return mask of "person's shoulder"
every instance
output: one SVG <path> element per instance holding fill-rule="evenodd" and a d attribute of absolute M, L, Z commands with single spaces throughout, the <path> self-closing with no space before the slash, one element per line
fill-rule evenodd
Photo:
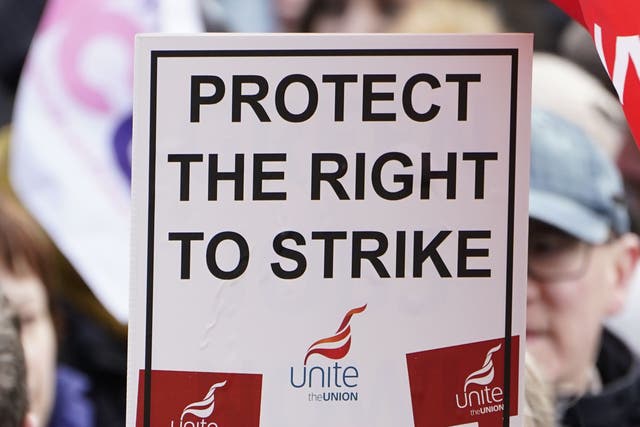
<path fill-rule="evenodd" d="M 571 426 L 602 427 L 614 426 L 625 427 L 640 427 L 640 359 L 624 342 L 606 328 L 603 333 L 597 364 L 598 371 L 602 384 L 602 390 L 598 393 L 584 395 L 568 408 L 563 418 L 563 425 Z"/>

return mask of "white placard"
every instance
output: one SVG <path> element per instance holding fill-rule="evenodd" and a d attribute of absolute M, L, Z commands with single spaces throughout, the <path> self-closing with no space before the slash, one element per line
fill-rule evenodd
<path fill-rule="evenodd" d="M 128 426 L 407 426 L 494 425 L 507 412 L 513 425 L 521 425 L 524 318 L 532 38 L 528 35 L 462 36 L 356 35 L 213 35 L 196 37 L 142 36 L 137 39 L 134 118 L 132 290 Z"/>

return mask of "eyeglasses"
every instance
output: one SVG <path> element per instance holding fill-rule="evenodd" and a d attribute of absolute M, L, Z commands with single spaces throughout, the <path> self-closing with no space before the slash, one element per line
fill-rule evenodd
<path fill-rule="evenodd" d="M 544 282 L 555 282 L 580 278 L 585 272 L 588 266 L 593 246 L 589 244 L 557 230 L 549 229 L 545 230 L 537 230 L 529 235 L 528 258 L 528 274 L 531 278 Z"/>

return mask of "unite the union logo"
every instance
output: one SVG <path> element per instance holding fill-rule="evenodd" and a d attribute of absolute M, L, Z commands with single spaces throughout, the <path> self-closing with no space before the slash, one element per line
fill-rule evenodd
<path fill-rule="evenodd" d="M 135 427 L 231 427 L 235 426 L 252 427 L 259 427 L 262 396 L 262 373 L 221 372 L 164 370 L 154 370 L 147 372 L 140 370 L 138 377 L 138 391 L 136 419 Z M 146 389 L 148 373 L 151 377 L 150 390 Z"/>
<path fill-rule="evenodd" d="M 215 393 L 216 389 L 224 387 L 227 383 L 227 380 L 212 385 L 202 400 L 186 405 L 181 414 L 179 424 L 174 424 L 173 419 L 171 422 L 171 427 L 219 427 L 217 423 L 207 421 L 213 414 L 215 406 Z"/>
<path fill-rule="evenodd" d="M 504 410 L 503 399 L 503 391 L 501 387 L 495 386 L 491 386 L 495 377 L 495 368 L 493 359 L 493 355 L 502 348 L 502 344 L 497 345 L 488 350 L 483 364 L 481 368 L 473 372 L 466 377 L 464 384 L 462 396 L 457 392 L 455 396 L 457 407 L 461 409 L 469 408 L 471 415 L 478 414 L 483 414 L 489 412 L 495 412 Z M 478 386 L 473 388 L 469 389 L 472 385 Z"/>
<path fill-rule="evenodd" d="M 359 376 L 358 368 L 352 365 L 344 366 L 338 362 L 347 356 L 351 348 L 352 339 L 351 332 L 351 321 L 354 316 L 363 312 L 368 308 L 366 304 L 347 311 L 335 333 L 327 337 L 316 340 L 309 346 L 305 354 L 303 366 L 298 368 L 290 367 L 290 385 L 296 389 L 308 388 L 308 401 L 313 402 L 346 401 L 358 401 L 358 395 L 357 389 Z M 324 365 L 309 363 L 310 359 L 317 360 L 318 356 L 335 362 Z M 316 363 L 321 363 L 321 359 Z"/>
<path fill-rule="evenodd" d="M 414 422 L 415 427 L 459 426 L 472 426 L 487 427 L 501 425 L 505 416 L 518 416 L 518 397 L 520 342 L 519 336 L 515 335 L 508 342 L 504 337 L 415 352 L 407 353 L 406 359 Z M 505 372 L 509 373 L 508 382 L 505 383 Z"/>

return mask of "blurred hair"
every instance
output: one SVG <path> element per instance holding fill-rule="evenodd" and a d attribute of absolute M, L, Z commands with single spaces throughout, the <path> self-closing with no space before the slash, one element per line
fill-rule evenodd
<path fill-rule="evenodd" d="M 54 264 L 55 256 L 55 249 L 42 230 L 18 204 L 6 195 L 0 194 L 0 268 L 9 274 L 18 277 L 23 277 L 34 274 L 43 284 L 48 298 L 50 311 L 54 314 L 52 297 L 55 287 L 58 282 L 57 271 Z"/>
<path fill-rule="evenodd" d="M 553 427 L 556 425 L 552 391 L 550 386 L 543 378 L 538 366 L 528 352 L 525 357 L 525 380 L 524 409 L 523 413 L 525 427 Z"/>
<path fill-rule="evenodd" d="M 568 59 L 575 63 L 599 80 L 604 87 L 617 97 L 613 84 L 604 66 L 601 61 L 593 40 L 589 32 L 580 24 L 575 21 L 573 21 L 567 25 L 558 41 L 558 54 L 563 57 Z"/>
<path fill-rule="evenodd" d="M 343 14 L 345 11 L 349 0 L 310 0 L 310 1 L 300 20 L 299 32 L 313 32 L 316 19 L 323 14 L 335 15 L 335 16 Z M 393 16 L 403 8 L 401 4 L 396 0 L 369 0 L 375 3 L 377 8 L 386 16 Z"/>
<path fill-rule="evenodd" d="M 3 295 L 0 286 L 0 427 L 19 427 L 23 425 L 28 405 L 26 381 L 26 370 L 24 356 L 20 340 L 17 319 Z"/>
<path fill-rule="evenodd" d="M 19 277 L 34 275 L 43 283 L 48 299 L 49 308 L 58 337 L 63 337 L 67 326 L 64 316 L 67 304 L 96 319 L 119 339 L 126 340 L 128 327 L 115 319 L 103 306 L 88 287 L 83 279 L 61 252 L 56 247 L 48 235 L 19 202 L 10 187 L 7 175 L 7 154 L 9 139 L 9 129 L 0 129 L 0 268 L 7 273 Z"/>
<path fill-rule="evenodd" d="M 543 51 L 556 52 L 558 40 L 560 35 L 568 23 L 572 21 L 570 17 L 549 0 L 492 0 L 497 6 L 501 17 L 508 31 L 519 32 L 534 33 L 534 50 L 539 51 Z"/>
<path fill-rule="evenodd" d="M 344 6 L 344 1 L 338 0 L 310 0 L 310 1 L 305 10 L 302 14 L 300 20 L 300 25 L 299 32 L 312 32 L 313 28 L 314 22 L 319 14 L 326 10 L 329 10 L 337 14 L 343 12 Z"/>
<path fill-rule="evenodd" d="M 493 5 L 477 0 L 422 0 L 410 6 L 400 14 L 397 20 L 390 28 L 391 32 L 414 33 L 490 33 L 504 31 L 499 15 Z"/>

